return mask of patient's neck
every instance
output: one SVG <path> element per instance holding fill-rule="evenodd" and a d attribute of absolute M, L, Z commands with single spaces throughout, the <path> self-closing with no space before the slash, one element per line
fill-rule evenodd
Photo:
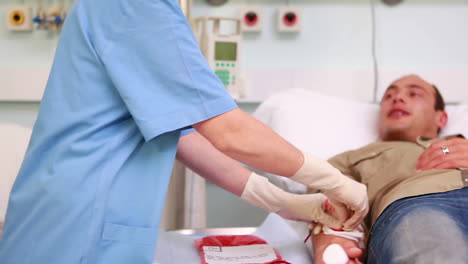
<path fill-rule="evenodd" d="M 399 131 L 395 131 L 393 132 L 388 132 L 387 134 L 383 135 L 380 136 L 381 140 L 384 141 L 416 141 L 416 140 L 419 135 L 414 135 L 407 133 Z"/>
<path fill-rule="evenodd" d="M 417 141 L 417 138 L 421 136 L 423 137 L 430 138 L 436 138 L 438 137 L 438 133 L 408 133 L 404 131 L 392 131 L 394 132 L 389 132 L 384 135 L 380 135 L 380 139 L 383 141 Z"/>

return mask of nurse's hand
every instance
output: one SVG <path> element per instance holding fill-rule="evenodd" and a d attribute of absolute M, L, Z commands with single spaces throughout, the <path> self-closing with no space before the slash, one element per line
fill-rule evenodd
<path fill-rule="evenodd" d="M 286 219 L 306 222 L 310 223 L 317 222 L 329 227 L 339 229 L 343 226 L 341 222 L 325 212 L 323 205 L 327 198 L 322 194 L 303 194 L 301 195 L 288 193 L 270 183 L 266 178 L 253 173 L 252 172 L 241 196 L 241 199 L 270 212 L 276 213 Z"/>
<path fill-rule="evenodd" d="M 284 203 L 283 206 L 285 207 L 276 213 L 286 219 L 298 221 L 306 222 L 310 223 L 312 221 L 317 222 L 316 226 L 321 226 L 321 229 L 330 227 L 336 229 L 342 229 L 344 221 L 341 221 L 328 214 L 323 204 L 327 201 L 327 197 L 320 193 L 314 194 L 304 194 L 300 195 L 296 194 L 286 193 L 289 197 L 287 198 L 283 198 Z"/>
<path fill-rule="evenodd" d="M 367 194 L 367 190 L 366 186 L 351 179 L 345 176 L 339 171 L 324 160 L 313 156 L 304 152 L 304 164 L 296 174 L 289 179 L 304 184 L 310 188 L 320 190 L 324 194 L 332 201 L 336 204 L 340 204 L 345 206 L 352 211 L 352 215 L 344 224 L 344 229 L 354 229 L 360 224 L 369 211 Z"/>

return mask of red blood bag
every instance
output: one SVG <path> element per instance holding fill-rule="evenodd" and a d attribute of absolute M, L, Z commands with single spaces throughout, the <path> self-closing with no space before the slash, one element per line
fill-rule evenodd
<path fill-rule="evenodd" d="M 291 264 L 283 259 L 282 258 L 278 251 L 274 249 L 264 240 L 256 236 L 250 235 L 222 235 L 220 236 L 209 236 L 201 238 L 195 240 L 195 245 L 199 252 L 201 260 L 201 264 L 215 264 L 219 263 L 248 264 Z"/>

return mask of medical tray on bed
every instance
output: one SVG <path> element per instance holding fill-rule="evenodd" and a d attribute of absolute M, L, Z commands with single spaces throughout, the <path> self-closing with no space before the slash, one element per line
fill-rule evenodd
<path fill-rule="evenodd" d="M 189 229 L 172 231 L 160 232 L 154 262 L 158 264 L 180 263 L 189 264 L 200 264 L 200 258 L 194 244 L 194 240 L 201 236 L 212 235 L 234 235 L 251 234 L 259 237 L 265 240 L 277 250 L 285 260 L 291 263 L 312 264 L 312 255 L 310 251 L 310 244 L 304 244 L 303 241 L 308 232 L 306 224 L 284 220 L 276 214 L 270 214 L 262 224 L 257 228 L 219 228 L 197 229 Z"/>

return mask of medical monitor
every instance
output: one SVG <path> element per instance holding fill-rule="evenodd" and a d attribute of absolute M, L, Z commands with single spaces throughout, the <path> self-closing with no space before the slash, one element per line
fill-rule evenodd
<path fill-rule="evenodd" d="M 237 43 L 235 42 L 216 42 L 215 45 L 215 60 L 220 61 L 236 61 L 237 59 Z"/>

